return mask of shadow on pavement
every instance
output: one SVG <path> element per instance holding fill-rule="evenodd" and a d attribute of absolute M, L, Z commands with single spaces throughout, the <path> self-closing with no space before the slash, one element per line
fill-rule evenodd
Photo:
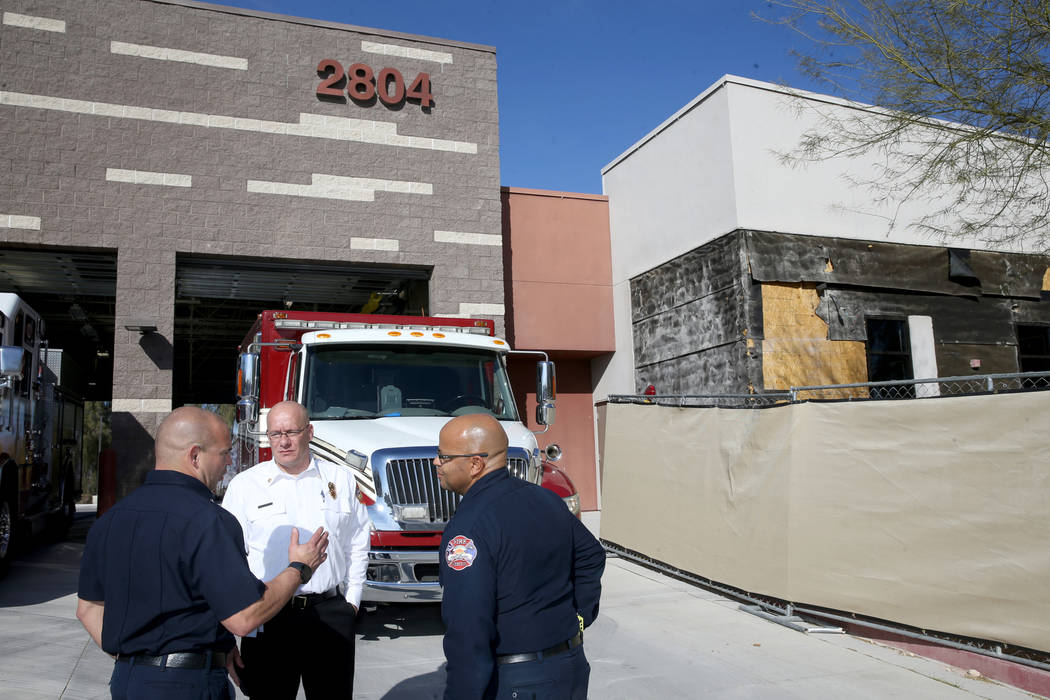
<path fill-rule="evenodd" d="M 48 540 L 44 535 L 36 539 L 29 548 L 18 553 L 7 576 L 0 583 L 0 608 L 20 607 L 40 604 L 62 598 L 76 592 L 81 558 L 87 533 L 96 518 L 94 512 L 84 512 L 77 514 L 67 536 L 61 541 Z"/>
<path fill-rule="evenodd" d="M 374 612 L 368 613 L 358 623 L 357 632 L 367 641 L 417 636 L 442 636 L 445 628 L 440 618 L 440 603 L 422 603 L 420 604 L 398 604 L 380 605 Z"/>
<path fill-rule="evenodd" d="M 441 699 L 445 684 L 445 667 L 443 663 L 436 671 L 406 679 L 400 682 L 383 695 L 381 700 L 422 700 Z"/>

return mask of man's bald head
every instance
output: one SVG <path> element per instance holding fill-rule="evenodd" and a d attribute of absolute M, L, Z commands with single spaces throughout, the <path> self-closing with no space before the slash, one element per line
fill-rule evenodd
<path fill-rule="evenodd" d="M 487 474 L 506 467 L 507 460 L 508 438 L 501 424 L 491 415 L 478 413 L 456 417 L 447 423 L 439 433 L 439 453 L 447 455 L 462 455 L 443 464 L 435 458 L 435 463 L 442 486 L 462 495 L 477 481 Z"/>
<path fill-rule="evenodd" d="M 269 413 L 270 418 L 279 415 L 287 415 L 295 422 L 304 426 L 309 423 L 309 415 L 305 406 L 295 401 L 289 400 L 276 403 L 272 406 Z"/>
<path fill-rule="evenodd" d="M 506 464 L 506 451 L 508 447 L 508 438 L 503 428 L 497 420 L 490 415 L 478 413 L 461 416 L 449 421 L 441 432 L 448 431 L 448 435 L 459 441 L 464 451 L 469 453 L 480 452 L 488 453 L 486 473 Z"/>
<path fill-rule="evenodd" d="M 176 409 L 163 420 L 158 429 L 155 444 L 156 469 L 178 471 L 197 478 L 213 489 L 221 475 L 217 459 L 221 459 L 223 471 L 228 460 L 230 445 L 229 430 L 224 422 L 217 414 L 195 407 L 186 406 Z"/>

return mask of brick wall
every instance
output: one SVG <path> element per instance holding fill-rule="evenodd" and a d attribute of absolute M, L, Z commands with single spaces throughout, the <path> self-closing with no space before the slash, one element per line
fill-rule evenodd
<path fill-rule="evenodd" d="M 489 48 L 192 3 L 145 0 L 11 0 L 4 4 L 0 36 L 0 132 L 0 244 L 101 248 L 117 252 L 116 323 L 113 387 L 114 409 L 152 432 L 157 415 L 170 409 L 175 258 L 184 253 L 432 267 L 430 313 L 492 317 L 502 333 L 503 295 L 495 54 Z M 428 113 L 411 101 L 398 108 L 317 98 L 317 64 L 323 58 L 399 70 L 409 83 L 420 72 L 430 72 L 435 104 Z M 160 336 L 149 341 L 122 328 L 129 319 L 145 316 L 157 321 Z M 120 456 L 122 473 L 137 475 L 149 467 L 147 455 L 137 448 Z"/>

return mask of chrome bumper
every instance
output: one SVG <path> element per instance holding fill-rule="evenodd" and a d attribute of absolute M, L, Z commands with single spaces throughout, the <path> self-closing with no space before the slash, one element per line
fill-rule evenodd
<path fill-rule="evenodd" d="M 382 550 L 370 552 L 368 575 L 363 592 L 362 599 L 369 602 L 440 602 L 442 595 L 440 586 L 436 579 L 438 563 L 438 554 L 436 550 Z M 382 572 L 382 580 L 376 580 L 380 571 Z"/>

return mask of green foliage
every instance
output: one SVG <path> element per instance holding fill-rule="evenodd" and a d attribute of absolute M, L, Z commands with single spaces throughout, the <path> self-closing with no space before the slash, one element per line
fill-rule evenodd
<path fill-rule="evenodd" d="M 232 427 L 236 418 L 236 406 L 233 404 L 199 404 L 198 406 L 203 409 L 217 414 L 225 421 L 228 426 Z"/>
<path fill-rule="evenodd" d="M 112 438 L 110 419 L 111 411 L 109 402 L 99 402 L 87 401 L 84 406 L 84 418 L 82 452 L 82 475 L 81 486 L 83 494 L 82 501 L 90 502 L 91 496 L 98 493 L 98 456 L 100 451 L 110 447 Z"/>

